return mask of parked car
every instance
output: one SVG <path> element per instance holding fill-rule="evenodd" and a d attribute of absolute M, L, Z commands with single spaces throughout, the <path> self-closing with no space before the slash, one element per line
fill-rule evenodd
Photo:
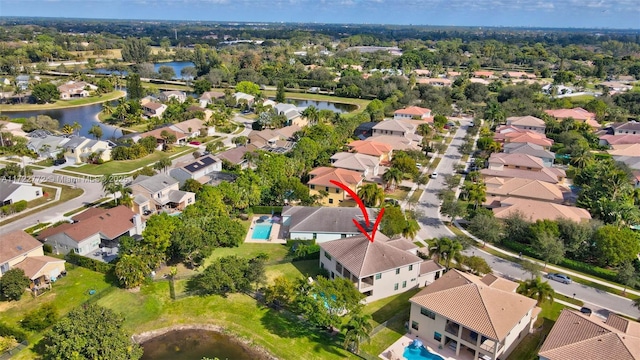
<path fill-rule="evenodd" d="M 201 145 L 202 144 L 198 141 L 192 141 L 188 144 L 199 146 L 197 145 Z"/>
<path fill-rule="evenodd" d="M 585 307 L 581 307 L 580 310 L 580 312 L 587 315 L 591 315 L 592 314 L 592 310 L 589 308 Z"/>
<path fill-rule="evenodd" d="M 557 273 L 549 273 L 547 276 L 548 279 L 553 280 L 564 283 L 565 284 L 571 284 L 572 282 L 571 278 L 568 276 L 563 274 Z"/>
<path fill-rule="evenodd" d="M 53 161 L 53 165 L 61 165 L 66 163 L 66 159 L 64 158 L 60 158 L 62 159 L 56 159 Z"/>
<path fill-rule="evenodd" d="M 395 206 L 399 206 L 400 205 L 398 200 L 389 198 L 388 198 L 384 200 L 384 203 L 390 204 Z"/>
<path fill-rule="evenodd" d="M 432 179 L 436 179 L 438 176 L 439 175 L 435 172 L 431 174 L 430 177 Z"/>

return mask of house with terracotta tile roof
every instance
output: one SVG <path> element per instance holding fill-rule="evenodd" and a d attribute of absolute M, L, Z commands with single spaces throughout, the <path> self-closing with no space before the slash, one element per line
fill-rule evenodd
<path fill-rule="evenodd" d="M 493 138 L 497 142 L 504 144 L 509 143 L 531 143 L 541 146 L 548 151 L 554 142 L 552 139 L 548 139 L 545 134 L 527 130 L 520 129 L 516 127 L 508 125 L 504 125 L 497 128 Z"/>
<path fill-rule="evenodd" d="M 399 109 L 394 112 L 394 120 L 409 119 L 415 119 L 428 121 L 433 122 L 431 111 L 430 109 L 416 106 L 410 106 L 403 109 Z"/>
<path fill-rule="evenodd" d="M 532 156 L 541 159 L 544 166 L 546 167 L 550 167 L 554 164 L 555 158 L 555 153 L 544 149 L 542 146 L 530 143 L 508 143 L 503 145 L 503 152 L 509 154 L 523 154 Z"/>
<path fill-rule="evenodd" d="M 329 272 L 330 278 L 342 277 L 350 280 L 360 292 L 366 296 L 365 301 L 370 302 L 407 291 L 418 286 L 418 278 L 420 274 L 422 259 L 410 251 L 402 250 L 412 244 L 407 240 L 391 241 L 379 231 L 375 237 L 375 241 L 371 242 L 363 235 L 356 236 L 324 242 L 320 244 L 320 267 Z M 438 268 L 433 271 L 442 272 Z"/>
<path fill-rule="evenodd" d="M 374 156 L 378 157 L 379 162 L 389 162 L 392 157 L 393 147 L 387 144 L 375 141 L 376 140 L 365 141 L 361 140 L 357 140 L 347 144 L 351 152 Z"/>
<path fill-rule="evenodd" d="M 485 178 L 490 177 L 513 178 L 520 178 L 544 181 L 555 184 L 564 180 L 567 177 L 563 169 L 551 167 L 545 167 L 541 159 L 530 155 L 522 154 L 493 153 L 489 158 L 488 163 L 488 168 L 480 170 L 481 175 Z"/>
<path fill-rule="evenodd" d="M 345 152 L 339 152 L 330 157 L 331 164 L 333 167 L 356 171 L 361 172 L 365 178 L 378 175 L 379 169 L 379 158 L 374 156 L 357 153 Z"/>
<path fill-rule="evenodd" d="M 470 352 L 473 358 L 505 359 L 524 337 L 531 332 L 540 310 L 536 305 L 536 301 L 515 292 L 518 284 L 489 274 L 482 278 L 452 269 L 410 299 L 411 306 L 409 332 L 424 342 L 436 347 L 448 347 L 455 351 L 456 357 Z"/>
<path fill-rule="evenodd" d="M 508 71 L 504 73 L 503 72 L 503 77 L 507 78 L 518 79 L 535 79 L 537 78 L 536 74 L 517 71 Z"/>
<path fill-rule="evenodd" d="M 0 237 L 0 277 L 10 269 L 19 268 L 23 270 L 25 274 L 32 282 L 33 287 L 49 281 L 54 281 L 61 273 L 65 272 L 65 260 L 60 259 L 44 255 L 43 244 L 22 230 L 17 230 L 7 233 L 3 233 Z"/>
<path fill-rule="evenodd" d="M 480 70 L 478 71 L 474 71 L 473 73 L 473 77 L 478 78 L 489 79 L 493 79 L 497 78 L 494 72 L 492 71 L 486 71 Z"/>
<path fill-rule="evenodd" d="M 600 128 L 601 126 L 596 120 L 596 114 L 579 107 L 571 109 L 559 109 L 545 110 L 545 113 L 553 117 L 558 120 L 563 120 L 569 118 L 571 118 L 579 122 L 583 122 L 589 125 L 594 128 Z"/>
<path fill-rule="evenodd" d="M 96 252 L 102 247 L 117 248 L 118 240 L 121 236 L 131 236 L 143 234 L 144 223 L 141 217 L 126 206 L 121 205 L 110 209 L 92 208 L 72 217 L 73 223 L 67 223 L 51 228 L 45 229 L 38 235 L 38 239 L 51 245 L 56 252 L 65 254 L 72 251 L 83 256 Z"/>
<path fill-rule="evenodd" d="M 417 150 L 421 149 L 421 136 L 416 135 L 420 140 L 400 136 L 390 135 L 379 135 L 368 138 L 364 140 L 365 142 L 372 141 L 385 144 L 389 146 L 394 150 Z"/>
<path fill-rule="evenodd" d="M 418 84 L 426 84 L 434 86 L 447 87 L 453 86 L 452 85 L 452 80 L 445 78 L 418 78 L 417 81 Z"/>
<path fill-rule="evenodd" d="M 589 316 L 570 309 L 563 309 L 550 332 L 545 339 L 538 353 L 540 360 L 571 360 L 578 359 L 601 360 L 640 360 L 640 323 L 629 320 L 610 312 L 606 322 L 596 316 Z"/>
<path fill-rule="evenodd" d="M 310 179 L 307 183 L 311 196 L 320 195 L 320 191 L 324 190 L 329 194 L 321 198 L 320 203 L 324 206 L 339 206 L 339 203 L 352 198 L 343 189 L 331 183 L 331 179 L 337 181 L 347 186 L 355 192 L 361 186 L 363 179 L 362 173 L 355 171 L 330 167 L 318 167 L 309 172 Z"/>
<path fill-rule="evenodd" d="M 538 118 L 533 116 L 522 116 L 518 117 L 510 117 L 506 119 L 508 126 L 512 126 L 524 130 L 528 130 L 544 134 L 546 127 L 544 120 Z"/>
<path fill-rule="evenodd" d="M 517 213 L 521 214 L 526 220 L 533 222 L 546 219 L 550 220 L 565 219 L 576 222 L 580 222 L 591 219 L 590 213 L 585 209 L 544 201 L 534 200 L 516 197 L 509 197 L 499 201 L 499 206 L 492 208 L 495 218 L 505 219 Z"/>
<path fill-rule="evenodd" d="M 636 143 L 632 144 L 628 144 L 614 145 L 607 151 L 616 161 L 625 163 L 629 167 L 634 170 L 640 170 L 640 143 Z"/>
<path fill-rule="evenodd" d="M 560 204 L 564 202 L 564 193 L 562 189 L 555 184 L 534 179 L 512 178 L 489 177 L 484 179 L 486 187 L 486 200 L 484 205 L 490 207 L 495 207 L 500 206 L 500 201 L 512 197 L 543 201 Z M 569 190 L 565 188 L 565 193 Z"/>

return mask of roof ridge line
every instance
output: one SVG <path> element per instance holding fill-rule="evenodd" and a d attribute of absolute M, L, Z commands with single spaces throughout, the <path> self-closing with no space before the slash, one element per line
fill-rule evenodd
<path fill-rule="evenodd" d="M 471 283 L 475 286 L 476 290 L 478 293 L 480 297 L 482 304 L 484 310 L 489 321 L 491 328 L 496 336 L 497 337 L 499 337 L 498 334 L 497 330 L 492 318 L 491 317 L 487 308 L 485 300 L 483 296 L 483 294 L 480 290 L 480 284 L 473 282 Z M 490 286 L 483 283 L 482 284 L 488 287 L 490 287 Z M 495 290 L 499 290 L 501 289 L 497 289 Z M 497 339 L 498 341 L 501 339 Z"/>

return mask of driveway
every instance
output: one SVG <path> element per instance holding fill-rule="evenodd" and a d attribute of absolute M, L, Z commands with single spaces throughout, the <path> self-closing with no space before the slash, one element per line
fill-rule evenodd
<path fill-rule="evenodd" d="M 421 228 L 416 237 L 423 240 L 440 237 L 453 237 L 454 235 L 443 223 L 439 214 L 439 205 L 440 201 L 437 197 L 437 192 L 445 188 L 443 176 L 454 173 L 454 165 L 458 163 L 461 157 L 457 147 L 462 144 L 472 118 L 465 118 L 460 121 L 461 126 L 457 130 L 451 143 L 435 170 L 439 174 L 437 179 L 430 179 L 421 198 L 417 208 L 421 214 L 419 221 Z M 582 300 L 586 306 L 591 308 L 595 313 L 606 316 L 609 310 L 635 318 L 640 318 L 640 310 L 631 306 L 631 300 L 591 287 L 576 283 L 568 285 L 553 281 L 548 281 L 558 293 L 571 297 Z M 471 247 L 463 252 L 466 256 L 475 255 L 483 257 L 495 272 L 512 279 L 527 279 L 530 275 L 523 270 L 519 264 L 505 260 L 485 252 L 475 247 Z"/>

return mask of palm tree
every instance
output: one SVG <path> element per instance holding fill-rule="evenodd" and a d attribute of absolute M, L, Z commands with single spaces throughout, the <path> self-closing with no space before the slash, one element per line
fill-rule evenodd
<path fill-rule="evenodd" d="M 101 182 L 103 190 L 113 196 L 117 205 L 117 198 L 116 193 L 120 190 L 119 186 L 119 182 L 117 181 L 115 177 L 110 174 L 109 174 L 102 176 Z"/>
<path fill-rule="evenodd" d="M 3 147 L 4 147 L 4 140 L 2 132 L 2 129 L 7 125 L 4 123 L 0 123 L 0 146 Z"/>
<path fill-rule="evenodd" d="M 470 184 L 468 191 L 469 202 L 470 201 L 474 203 L 474 209 L 477 209 L 478 204 L 486 201 L 486 184 L 482 181 Z"/>
<path fill-rule="evenodd" d="M 402 181 L 403 175 L 402 171 L 397 168 L 391 167 L 382 175 L 382 180 L 385 182 L 387 189 L 391 188 L 396 186 Z"/>
<path fill-rule="evenodd" d="M 82 127 L 77 121 L 73 121 L 75 122 L 71 125 L 72 130 L 78 135 L 79 135 L 79 131 Z"/>
<path fill-rule="evenodd" d="M 580 148 L 571 153 L 571 158 L 570 163 L 574 166 L 580 168 L 585 168 L 588 164 L 592 162 L 593 158 L 592 154 L 588 148 Z"/>
<path fill-rule="evenodd" d="M 133 198 L 131 195 L 131 189 L 128 188 L 123 185 L 125 184 L 120 184 L 119 189 L 121 196 L 120 200 L 120 204 L 127 206 L 129 208 L 133 207 Z"/>
<path fill-rule="evenodd" d="M 67 124 L 66 124 L 62 127 L 61 132 L 64 134 L 72 134 L 74 131 L 73 127 L 71 125 Z"/>
<path fill-rule="evenodd" d="M 552 302 L 555 294 L 555 292 L 551 286 L 549 285 L 548 281 L 542 281 L 540 277 L 538 276 L 533 279 L 527 280 L 521 283 L 517 289 L 518 293 L 537 300 L 539 305 L 548 302 Z"/>
<path fill-rule="evenodd" d="M 319 119 L 319 114 L 318 109 L 314 106 L 312 105 L 303 110 L 301 114 L 302 115 L 306 118 L 309 123 L 309 125 L 313 125 L 317 123 Z"/>
<path fill-rule="evenodd" d="M 170 165 L 171 167 L 172 161 L 168 158 L 162 158 L 153 165 L 153 168 L 156 170 L 166 172 L 166 170 Z"/>
<path fill-rule="evenodd" d="M 408 219 L 406 223 L 405 227 L 402 231 L 403 238 L 404 237 L 410 239 L 414 239 L 419 231 L 420 230 L 420 226 L 416 220 L 414 219 Z"/>
<path fill-rule="evenodd" d="M 357 193 L 357 194 L 367 207 L 376 207 L 384 201 L 384 190 L 374 183 L 368 183 L 362 186 L 361 186 Z"/>
<path fill-rule="evenodd" d="M 111 116 L 114 112 L 114 107 L 109 104 L 111 103 L 108 102 L 106 102 L 102 104 L 102 112 L 106 115 Z"/>
<path fill-rule="evenodd" d="M 358 354 L 360 349 L 360 344 L 364 341 L 368 341 L 370 338 L 370 333 L 373 329 L 373 328 L 370 322 L 371 316 L 367 314 L 364 314 L 357 312 L 352 315 L 350 319 L 343 329 L 346 330 L 344 344 L 343 343 L 344 348 L 352 351 L 356 354 Z"/>
<path fill-rule="evenodd" d="M 455 258 L 460 254 L 463 249 L 462 245 L 459 241 L 455 240 L 451 240 L 450 244 L 446 252 L 444 253 L 445 265 L 447 269 L 450 269 L 451 265 L 450 267 L 451 260 Z"/>

